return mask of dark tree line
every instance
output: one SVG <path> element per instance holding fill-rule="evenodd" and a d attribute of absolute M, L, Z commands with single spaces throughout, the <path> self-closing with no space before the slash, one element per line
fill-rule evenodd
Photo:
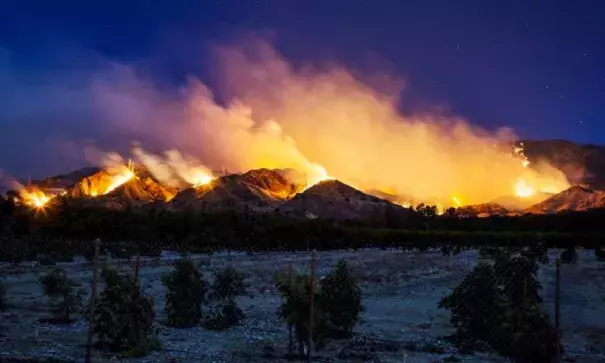
<path fill-rule="evenodd" d="M 15 205 L 9 200 L 2 199 L 0 203 L 0 260 L 18 263 L 24 260 L 34 260 L 43 255 L 49 264 L 79 253 L 91 258 L 93 249 L 91 241 L 100 238 L 108 251 L 115 257 L 127 257 L 138 253 L 149 256 L 158 256 L 163 249 L 202 253 L 214 250 L 305 250 L 309 248 L 321 250 L 370 247 L 419 249 L 440 248 L 445 245 L 463 248 L 490 245 L 502 245 L 521 246 L 544 242 L 550 247 L 568 247 L 580 245 L 589 248 L 598 248 L 604 239 L 600 224 L 605 214 L 603 210 L 547 216 L 500 217 L 486 218 L 458 218 L 449 214 L 437 216 L 427 207 L 424 213 L 411 213 L 408 217 L 395 220 L 388 229 L 384 223 L 296 219 L 273 214 L 224 212 L 220 213 L 205 213 L 190 211 L 171 212 L 159 207 L 114 209 L 82 206 L 67 200 L 60 201 L 41 211 Z"/>

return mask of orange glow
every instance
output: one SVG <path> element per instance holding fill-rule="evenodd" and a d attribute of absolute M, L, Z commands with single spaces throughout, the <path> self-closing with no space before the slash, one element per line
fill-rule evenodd
<path fill-rule="evenodd" d="M 26 205 L 38 209 L 44 209 L 47 204 L 56 196 L 54 195 L 45 193 L 41 190 L 35 186 L 23 187 L 25 186 L 18 185 L 17 187 L 19 196 L 16 201 L 21 202 Z"/>
<path fill-rule="evenodd" d="M 116 168 L 118 172 L 112 176 L 111 181 L 108 186 L 104 189 L 103 195 L 107 194 L 111 192 L 120 186 L 124 184 L 130 180 L 135 177 L 134 168 L 134 163 L 129 159 L 127 166 L 117 166 Z"/>
<path fill-rule="evenodd" d="M 454 202 L 454 206 L 457 208 L 462 206 L 462 202 L 461 201 L 457 196 L 452 196 L 452 201 Z"/>
<path fill-rule="evenodd" d="M 535 189 L 527 184 L 524 179 L 519 179 L 515 185 L 515 192 L 516 196 L 523 198 L 528 197 L 535 195 Z"/>
<path fill-rule="evenodd" d="M 191 184 L 195 187 L 197 187 L 205 185 L 211 183 L 214 178 L 210 175 L 200 171 L 196 173 L 195 173 L 192 179 L 191 180 Z"/>
<path fill-rule="evenodd" d="M 326 180 L 331 180 L 335 178 L 330 177 L 324 167 L 318 164 L 311 163 L 307 177 L 307 185 L 305 189 L 309 188 L 316 184 Z"/>
<path fill-rule="evenodd" d="M 103 156 L 102 167 L 102 171 L 85 178 L 78 183 L 79 192 L 90 197 L 96 197 L 110 193 L 127 182 L 136 177 L 134 170 L 134 163 L 129 159 L 127 163 L 117 153 L 109 153 Z"/>

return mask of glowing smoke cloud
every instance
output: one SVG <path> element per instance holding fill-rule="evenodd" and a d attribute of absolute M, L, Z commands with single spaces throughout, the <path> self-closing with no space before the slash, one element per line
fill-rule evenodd
<path fill-rule="evenodd" d="M 515 184 L 522 178 L 526 190 L 542 190 L 559 191 L 569 186 L 562 172 L 543 164 L 526 168 L 510 148 L 502 149 L 516 137 L 508 130 L 491 133 L 470 125 L 461 119 L 450 119 L 440 116 L 402 116 L 396 108 L 397 95 L 380 93 L 354 77 L 344 69 L 336 67 L 319 70 L 311 68 L 294 69 L 267 44 L 258 41 L 248 53 L 236 47 L 219 48 L 217 52 L 224 87 L 232 100 L 225 106 L 217 103 L 210 89 L 198 81 L 192 80 L 178 99 L 172 98 L 135 77 L 134 73 L 122 67 L 119 72 L 125 77 L 96 80 L 94 91 L 98 104 L 121 130 L 166 144 L 187 154 L 196 156 L 207 169 L 226 168 L 231 171 L 241 172 L 256 168 L 293 168 L 305 172 L 309 181 L 321 179 L 324 174 L 363 189 L 386 189 L 421 200 L 435 200 L 447 205 L 456 205 L 454 198 L 467 204 L 486 202 L 498 197 L 515 194 Z M 156 166 L 156 173 L 163 173 L 175 168 Z"/>

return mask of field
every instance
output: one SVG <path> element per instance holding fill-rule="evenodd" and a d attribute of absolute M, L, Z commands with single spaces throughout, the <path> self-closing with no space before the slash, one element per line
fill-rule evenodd
<path fill-rule="evenodd" d="M 449 257 L 442 256 L 440 252 L 410 252 L 374 250 L 317 252 L 317 275 L 324 276 L 339 259 L 346 258 L 361 281 L 365 310 L 352 341 L 335 342 L 317 354 L 319 360 L 401 362 L 440 362 L 452 355 L 465 362 L 505 362 L 500 358 L 485 353 L 468 356 L 459 354 L 441 338 L 452 332 L 448 312 L 437 307 L 440 298 L 452 289 L 477 262 L 478 254 L 473 250 Z M 163 325 L 164 290 L 159 277 L 167 272 L 177 255 L 164 253 L 157 264 L 152 260 L 143 257 L 140 274 L 145 293 L 154 296 L 163 350 L 132 361 L 147 362 L 166 361 L 168 354 L 181 362 L 213 362 L 280 361 L 287 348 L 288 333 L 276 314 L 281 301 L 273 283 L 273 276 L 276 270 L 286 271 L 290 263 L 297 272 L 309 271 L 311 253 L 256 253 L 226 253 L 192 256 L 200 262 L 206 277 L 229 263 L 246 273 L 247 296 L 239 297 L 237 302 L 247 316 L 242 324 L 224 332 L 207 331 L 200 327 L 192 329 L 174 329 Z M 9 310 L 1 315 L 0 356 L 17 356 L 52 357 L 80 360 L 84 357 L 87 325 L 83 319 L 66 326 L 43 324 L 38 320 L 49 316 L 38 278 L 52 268 L 24 263 L 19 267 L 2 266 L 1 275 L 8 287 Z M 605 362 L 605 303 L 604 263 L 596 261 L 592 251 L 580 250 L 577 264 L 561 266 L 561 329 L 567 357 L 579 362 Z M 543 285 L 542 295 L 550 316 L 554 317 L 555 277 L 554 258 L 560 251 L 550 251 L 550 264 L 540 268 L 539 278 Z M 78 257 L 73 263 L 60 264 L 85 290 L 90 291 L 91 266 Z M 132 272 L 133 265 L 124 260 L 113 260 L 121 270 Z M 102 361 L 112 358 L 95 354 L 96 361 Z"/>

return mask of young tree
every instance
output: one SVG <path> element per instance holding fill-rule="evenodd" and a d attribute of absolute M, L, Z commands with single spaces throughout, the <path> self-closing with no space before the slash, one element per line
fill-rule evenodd
<path fill-rule="evenodd" d="M 350 268 L 345 260 L 340 260 L 329 274 L 320 281 L 320 294 L 318 304 L 325 314 L 326 322 L 330 331 L 330 336 L 337 338 L 342 337 L 350 337 L 354 326 L 358 322 L 360 314 L 363 310 L 360 287 Z"/>
<path fill-rule="evenodd" d="M 310 301 L 313 279 L 308 275 L 301 275 L 293 276 L 291 280 L 289 276 L 281 273 L 277 273 L 276 278 L 276 282 L 279 292 L 282 297 L 283 301 L 278 313 L 284 322 L 293 327 L 298 345 L 298 351 L 300 356 L 305 356 L 309 350 L 311 338 L 310 329 Z M 321 349 L 325 344 L 327 340 L 328 330 L 325 319 L 325 314 L 316 303 L 313 310 L 313 340 L 316 350 Z M 315 289 L 314 299 L 317 301 L 321 300 L 319 289 Z"/>
<path fill-rule="evenodd" d="M 169 274 L 162 277 L 162 282 L 167 289 L 166 296 L 165 312 L 167 316 L 169 325 L 177 327 L 189 327 L 197 325 L 202 317 L 202 306 L 205 302 L 206 284 L 200 271 L 198 270 L 193 261 L 188 258 L 181 258 L 176 263 L 173 269 Z"/>
<path fill-rule="evenodd" d="M 93 318 L 93 332 L 99 346 L 112 352 L 117 352 L 127 356 L 143 356 L 148 354 L 150 350 L 157 348 L 158 343 L 154 333 L 153 324 L 155 316 L 153 300 L 142 295 L 138 284 L 129 277 L 119 275 L 114 269 L 106 268 L 102 274 L 105 283 L 105 287 L 95 307 Z"/>
<path fill-rule="evenodd" d="M 72 314 L 76 313 L 80 310 L 82 303 L 82 291 L 76 290 L 77 284 L 66 276 L 66 272 L 62 269 L 57 267 L 51 271 L 48 275 L 40 278 L 43 287 L 44 293 L 49 299 L 50 309 L 55 319 L 62 322 L 69 322 Z"/>
<path fill-rule="evenodd" d="M 441 300 L 440 307 L 451 311 L 451 322 L 456 327 L 455 342 L 461 347 L 467 349 L 492 349 L 501 355 L 518 362 L 548 362 L 556 356 L 557 350 L 556 331 L 550 322 L 547 314 L 542 311 L 542 302 L 539 295 L 540 285 L 536 277 L 538 267 L 536 260 L 522 254 L 512 257 L 505 251 L 489 251 L 494 260 L 492 264 L 482 262 L 456 287 L 452 293 Z"/>
<path fill-rule="evenodd" d="M 204 319 L 204 327 L 213 330 L 224 330 L 238 323 L 244 318 L 243 312 L 237 305 L 234 297 L 245 294 L 244 277 L 243 273 L 230 266 L 217 273 L 211 287 L 210 298 L 214 301 L 214 305 L 206 315 Z"/>
<path fill-rule="evenodd" d="M 215 274 L 215 278 L 211 288 L 211 294 L 213 299 L 224 300 L 232 300 L 237 296 L 245 294 L 244 278 L 244 274 L 231 266 L 229 266 Z"/>

